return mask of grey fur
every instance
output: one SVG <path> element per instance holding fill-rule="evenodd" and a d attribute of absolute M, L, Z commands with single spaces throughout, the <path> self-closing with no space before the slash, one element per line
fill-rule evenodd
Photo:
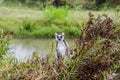
<path fill-rule="evenodd" d="M 55 55 L 56 59 L 58 60 L 60 58 L 64 58 L 68 56 L 69 56 L 70 49 L 69 48 L 67 43 L 64 38 L 64 33 L 60 34 L 55 33 L 56 42 Z"/>

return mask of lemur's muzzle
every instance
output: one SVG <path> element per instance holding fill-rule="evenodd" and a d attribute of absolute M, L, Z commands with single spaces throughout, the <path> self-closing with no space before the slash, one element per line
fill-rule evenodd
<path fill-rule="evenodd" d="M 60 41 L 62 39 L 57 39 Z"/>

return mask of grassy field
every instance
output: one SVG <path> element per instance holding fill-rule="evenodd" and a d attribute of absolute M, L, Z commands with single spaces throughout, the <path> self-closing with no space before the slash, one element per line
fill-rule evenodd
<path fill-rule="evenodd" d="M 1 14 L 0 12 L 0 17 L 2 17 L 16 19 L 26 18 L 26 17 L 30 19 L 37 20 L 35 19 L 40 19 L 44 17 L 43 15 L 43 11 L 39 10 L 35 10 L 26 8 L 26 9 L 15 8 L 1 7 L 0 6 L 0 10 Z M 69 10 L 68 17 L 72 18 L 70 16 L 72 15 L 74 18 L 75 19 L 78 21 L 83 21 L 83 19 L 86 20 L 88 19 L 88 13 L 91 12 L 95 15 L 99 15 L 100 13 L 100 15 L 104 13 L 107 14 L 108 14 L 108 16 L 112 17 L 116 17 L 116 11 L 114 10 L 101 11 L 97 11 L 85 10 L 78 11 L 74 10 Z"/>
<path fill-rule="evenodd" d="M 58 10 L 56 9 L 52 9 L 53 13 L 51 13 L 51 8 L 47 8 L 47 9 L 41 11 L 41 10 L 26 9 L 12 8 L 4 7 L 0 7 L 0 27 L 4 28 L 7 32 L 12 33 L 17 37 L 33 37 L 37 38 L 44 37 L 53 37 L 55 32 L 61 33 L 59 32 L 65 32 L 67 36 L 77 36 L 80 32 L 80 30 L 82 26 L 88 19 L 88 13 L 91 12 L 95 15 L 95 16 L 104 14 L 104 13 L 111 17 L 115 22 L 119 22 L 120 20 L 120 18 L 118 17 L 119 15 L 120 17 L 119 12 L 113 10 L 103 11 L 91 11 L 83 10 L 79 11 L 71 10 L 67 10 L 64 12 L 61 12 L 66 8 L 61 8 L 59 9 L 59 13 L 61 13 L 61 14 L 58 15 Z M 60 19 L 62 13 L 63 13 L 63 18 L 65 19 Z M 57 15 L 53 17 L 51 15 Z"/>

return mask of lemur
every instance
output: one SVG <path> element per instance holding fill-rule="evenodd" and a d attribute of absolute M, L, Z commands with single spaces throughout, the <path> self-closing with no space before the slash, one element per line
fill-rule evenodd
<path fill-rule="evenodd" d="M 67 43 L 64 38 L 64 33 L 60 34 L 55 33 L 56 43 L 55 56 L 58 61 L 60 57 L 61 58 L 64 58 L 70 55 L 70 49 Z"/>

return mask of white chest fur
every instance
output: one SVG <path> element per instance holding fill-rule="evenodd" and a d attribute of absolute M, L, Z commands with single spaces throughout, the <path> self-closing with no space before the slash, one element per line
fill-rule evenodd
<path fill-rule="evenodd" d="M 62 55 L 64 58 L 66 56 L 66 52 L 67 48 L 64 42 L 62 41 L 60 42 L 58 42 L 57 49 L 61 56 Z"/>

